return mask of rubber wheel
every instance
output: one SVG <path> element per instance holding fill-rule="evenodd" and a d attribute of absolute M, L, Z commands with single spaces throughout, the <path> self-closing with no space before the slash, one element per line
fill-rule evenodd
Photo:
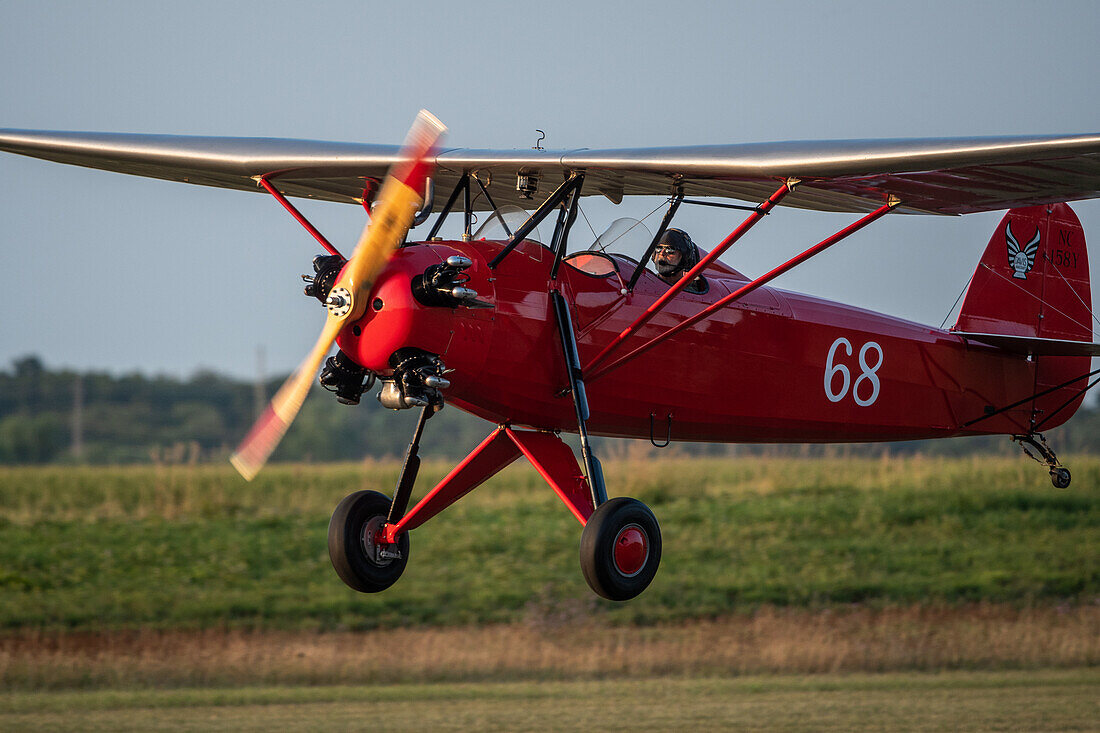
<path fill-rule="evenodd" d="M 374 539 L 384 524 L 392 501 L 381 493 L 365 490 L 351 494 L 341 501 L 331 517 L 328 533 L 328 545 L 331 562 L 339 577 L 352 589 L 366 593 L 380 592 L 394 584 L 402 574 L 408 561 L 410 544 L 408 533 L 403 533 L 395 546 L 401 557 L 382 559 L 377 557 Z"/>
<path fill-rule="evenodd" d="M 613 601 L 624 601 L 636 597 L 648 587 L 658 570 L 662 548 L 660 528 L 654 515 L 645 504 L 633 498 L 618 497 L 609 500 L 598 507 L 585 525 L 580 542 L 580 561 L 585 580 L 596 594 Z"/>
<path fill-rule="evenodd" d="M 1051 470 L 1050 474 L 1052 483 L 1057 488 L 1062 489 L 1069 488 L 1071 481 L 1071 474 L 1069 470 L 1063 467 L 1059 467 Z"/>

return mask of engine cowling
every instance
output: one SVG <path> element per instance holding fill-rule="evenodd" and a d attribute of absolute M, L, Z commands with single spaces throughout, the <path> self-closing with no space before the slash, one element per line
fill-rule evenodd
<path fill-rule="evenodd" d="M 460 243 L 433 242 L 406 246 L 398 250 L 372 290 L 364 315 L 342 331 L 337 340 L 341 350 L 357 363 L 383 377 L 391 376 L 395 367 L 394 356 L 403 350 L 414 349 L 444 359 L 448 370 L 479 370 L 485 359 L 487 338 L 466 338 L 471 332 L 483 330 L 492 323 L 493 287 L 486 261 L 475 249 Z"/>

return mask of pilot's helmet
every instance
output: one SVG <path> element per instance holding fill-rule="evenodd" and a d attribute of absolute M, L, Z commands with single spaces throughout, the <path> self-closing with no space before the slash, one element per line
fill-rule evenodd
<path fill-rule="evenodd" d="M 676 228 L 668 228 L 660 239 L 659 244 L 671 247 L 681 253 L 681 260 L 679 264 L 668 272 L 660 273 L 667 276 L 689 271 L 699 260 L 698 249 L 686 232 Z"/>

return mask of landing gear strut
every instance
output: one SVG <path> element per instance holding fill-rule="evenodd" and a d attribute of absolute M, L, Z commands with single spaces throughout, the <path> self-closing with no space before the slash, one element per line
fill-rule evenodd
<path fill-rule="evenodd" d="M 328 540 L 330 559 L 339 577 L 352 589 L 367 593 L 385 590 L 398 580 L 408 561 L 410 542 L 408 531 L 394 537 L 387 537 L 386 526 L 396 522 L 404 516 L 420 465 L 418 449 L 425 424 L 441 405 L 426 404 L 422 408 L 392 500 L 380 493 L 372 491 L 362 491 L 349 495 L 339 504 L 330 521 Z"/>
<path fill-rule="evenodd" d="M 601 464 L 591 451 L 586 425 L 589 411 L 568 303 L 558 291 L 551 291 L 550 295 L 559 330 L 570 389 L 577 415 L 584 471 L 590 486 L 595 510 L 586 523 L 580 543 L 580 561 L 585 579 L 595 593 L 610 600 L 623 601 L 634 598 L 647 588 L 655 576 L 660 562 L 662 545 L 659 524 L 650 509 L 639 500 L 626 497 L 607 499 Z"/>
<path fill-rule="evenodd" d="M 1043 436 L 1037 432 L 1032 434 L 1012 436 L 1012 440 L 1020 444 L 1023 451 L 1026 455 L 1048 468 L 1052 483 L 1056 488 L 1063 489 L 1068 488 L 1071 482 L 1071 472 L 1061 464 L 1053 450 L 1049 446 Z M 1029 451 L 1027 446 L 1034 448 L 1039 454 L 1041 458 Z"/>

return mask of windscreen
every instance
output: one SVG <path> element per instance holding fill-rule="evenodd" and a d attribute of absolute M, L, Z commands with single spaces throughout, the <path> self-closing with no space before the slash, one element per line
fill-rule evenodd
<path fill-rule="evenodd" d="M 652 234 L 646 226 L 641 221 L 631 218 L 621 218 L 616 220 L 601 234 L 589 248 L 589 251 L 602 252 L 609 255 L 624 256 L 635 262 L 641 259 L 652 240 Z"/>

